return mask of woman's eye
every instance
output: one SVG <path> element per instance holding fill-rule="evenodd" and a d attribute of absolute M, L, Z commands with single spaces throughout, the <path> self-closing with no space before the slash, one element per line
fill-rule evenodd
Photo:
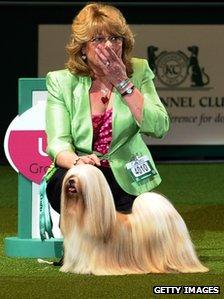
<path fill-rule="evenodd" d="M 118 38 L 115 36 L 111 36 L 110 39 L 111 42 L 113 42 L 117 41 Z"/>
<path fill-rule="evenodd" d="M 96 43 L 100 43 L 105 39 L 102 37 L 96 37 L 92 40 Z"/>

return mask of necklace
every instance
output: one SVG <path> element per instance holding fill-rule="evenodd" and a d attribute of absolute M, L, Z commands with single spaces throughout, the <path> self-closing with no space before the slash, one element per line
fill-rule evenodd
<path fill-rule="evenodd" d="M 110 89 L 106 89 L 106 90 L 101 88 L 101 94 L 103 94 L 101 97 L 101 102 L 102 100 L 103 104 L 107 104 L 109 101 L 111 94 L 111 90 Z"/>
<path fill-rule="evenodd" d="M 108 103 L 110 99 L 112 91 L 113 86 L 108 84 L 104 84 L 98 80 L 95 80 L 93 81 L 92 92 L 96 94 L 96 98 L 98 98 L 104 105 Z"/>

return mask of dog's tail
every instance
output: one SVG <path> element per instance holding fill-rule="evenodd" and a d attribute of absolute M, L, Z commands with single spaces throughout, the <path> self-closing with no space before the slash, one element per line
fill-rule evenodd
<path fill-rule="evenodd" d="M 208 269 L 202 265 L 197 256 L 188 231 L 184 221 L 180 215 L 170 202 L 166 198 L 159 194 L 152 192 L 148 192 L 137 197 L 134 203 L 133 208 L 132 221 L 137 223 L 132 227 L 136 227 L 136 232 L 143 234 L 141 238 L 143 244 L 139 244 L 139 246 L 144 246 L 148 247 L 147 253 L 145 258 L 145 262 L 150 271 L 148 272 L 181 272 L 185 273 L 204 272 L 208 271 Z M 140 253 L 140 248 L 136 251 Z"/>

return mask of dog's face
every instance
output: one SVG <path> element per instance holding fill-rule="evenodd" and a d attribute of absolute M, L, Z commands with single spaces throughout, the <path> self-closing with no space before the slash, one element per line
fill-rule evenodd
<path fill-rule="evenodd" d="M 158 47 L 153 46 L 149 46 L 148 49 L 148 51 L 152 52 L 152 53 L 158 50 Z"/>
<path fill-rule="evenodd" d="M 78 173 L 70 169 L 67 173 L 63 181 L 62 193 L 61 212 L 62 218 L 63 220 L 61 224 L 63 232 L 63 235 L 67 230 L 67 232 L 72 230 L 72 221 L 75 220 L 78 225 L 82 226 L 83 221 L 83 217 L 85 209 L 85 203 L 83 198 L 82 183 Z M 67 222 L 66 226 L 64 223 L 67 221 Z M 71 218 L 69 217 L 72 216 Z"/>
<path fill-rule="evenodd" d="M 83 165 L 78 165 L 73 167 L 69 169 L 64 178 L 63 183 L 63 191 L 66 197 L 70 198 L 74 198 L 80 196 L 81 196 L 85 193 L 88 188 L 89 183 L 93 186 L 98 184 L 99 182 L 99 177 L 98 177 L 100 170 L 96 168 L 97 167 L 90 165 L 87 164 Z"/>
<path fill-rule="evenodd" d="M 199 50 L 198 46 L 189 46 L 188 49 L 191 53 L 197 55 L 198 54 L 198 50 Z"/>
<path fill-rule="evenodd" d="M 77 176 L 71 175 L 66 179 L 65 184 L 64 186 L 66 195 L 70 198 L 70 197 L 74 197 L 79 194 L 81 193 L 81 184 L 79 178 Z"/>

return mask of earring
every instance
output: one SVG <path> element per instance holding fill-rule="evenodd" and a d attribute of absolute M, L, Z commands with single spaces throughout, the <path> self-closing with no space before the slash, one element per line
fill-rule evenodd
<path fill-rule="evenodd" d="M 83 60 L 87 60 L 85 59 L 87 58 L 85 54 L 81 54 L 83 55 L 81 56 Z"/>

